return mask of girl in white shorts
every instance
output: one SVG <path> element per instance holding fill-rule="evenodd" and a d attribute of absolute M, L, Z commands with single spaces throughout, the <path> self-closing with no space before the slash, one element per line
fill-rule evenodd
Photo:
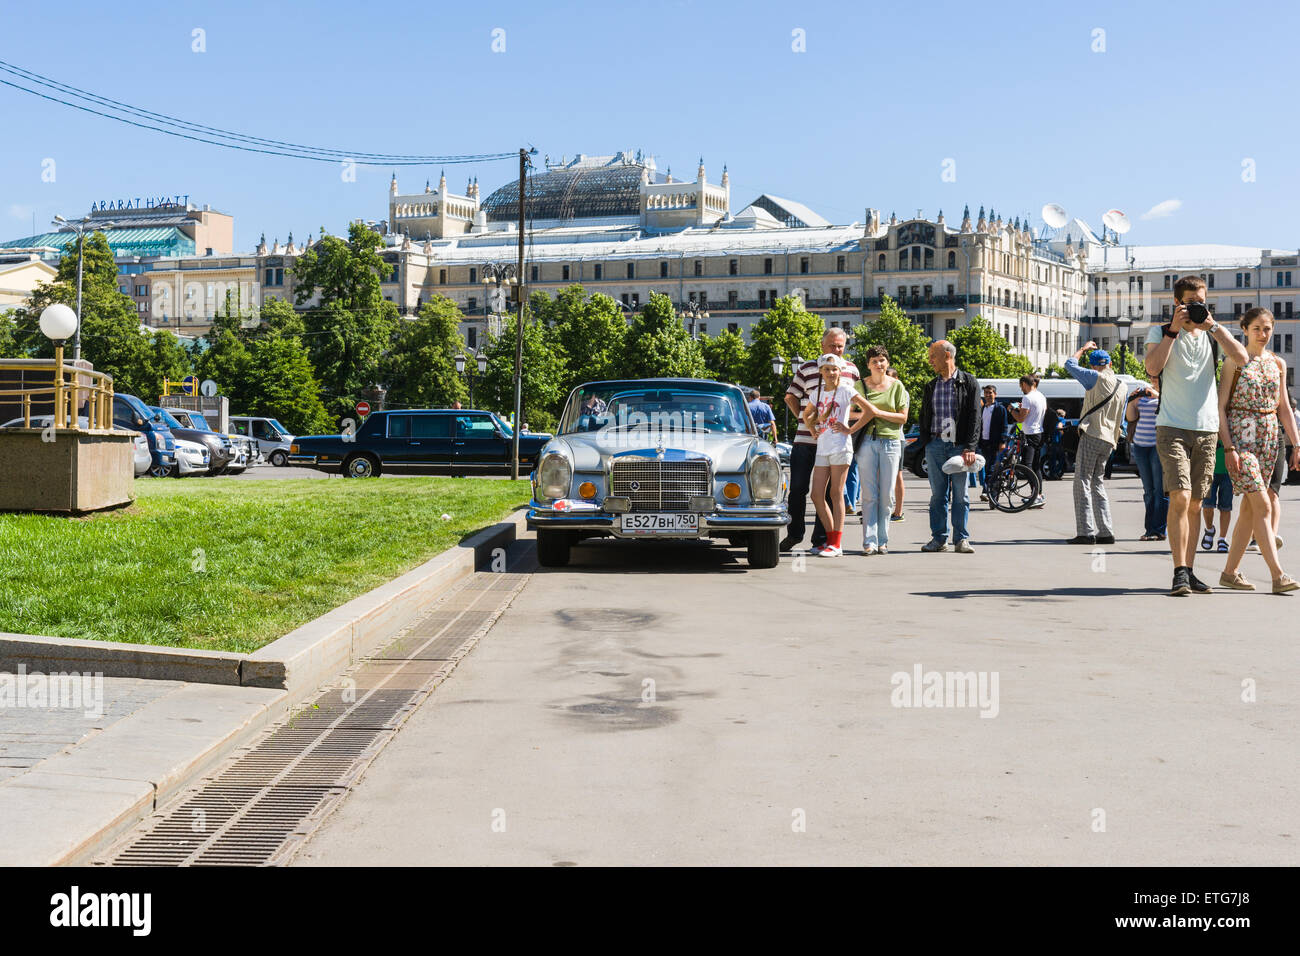
<path fill-rule="evenodd" d="M 868 403 L 847 383 L 841 381 L 842 358 L 829 352 L 817 360 L 821 381 L 816 390 L 812 391 L 803 413 L 804 422 L 818 441 L 812 480 L 812 495 L 817 515 L 827 531 L 826 546 L 812 549 L 812 553 L 827 557 L 842 556 L 842 531 L 845 517 L 844 490 L 848 471 L 853 458 L 852 441 L 848 426 L 849 409 L 856 404 L 862 412 L 869 409 Z M 827 502 L 828 484 L 831 504 Z"/>

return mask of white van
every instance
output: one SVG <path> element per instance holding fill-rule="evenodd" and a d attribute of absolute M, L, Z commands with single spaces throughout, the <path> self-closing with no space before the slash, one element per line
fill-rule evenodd
<path fill-rule="evenodd" d="M 1083 403 L 1087 390 L 1075 379 L 1068 376 L 1064 378 L 1041 378 L 1037 389 L 1045 396 L 1049 407 L 1063 410 L 1071 451 L 1077 443 L 1077 437 L 1072 432 L 1084 410 Z M 1018 379 L 988 379 L 980 378 L 979 382 L 981 389 L 986 385 L 993 385 L 997 390 L 997 399 L 1000 404 L 1010 405 L 1021 402 L 1023 395 Z M 1148 383 L 1129 375 L 1125 374 L 1117 376 L 1123 384 L 1126 399 L 1133 391 Z M 1116 458 L 1116 462 L 1130 462 L 1130 456 L 1127 444 L 1126 435 L 1122 434 Z"/>
<path fill-rule="evenodd" d="M 263 458 L 279 468 L 287 465 L 290 447 L 293 437 L 286 428 L 273 418 L 231 415 L 229 419 L 229 426 L 232 433 L 244 436 L 255 442 Z"/>

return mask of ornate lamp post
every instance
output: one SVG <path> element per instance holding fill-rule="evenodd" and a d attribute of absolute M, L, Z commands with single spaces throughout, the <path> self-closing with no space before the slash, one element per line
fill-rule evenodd
<path fill-rule="evenodd" d="M 474 358 L 479 376 L 475 376 L 473 367 L 470 368 L 469 385 L 470 399 L 470 407 L 474 408 L 474 388 L 476 377 L 481 376 L 485 373 L 488 361 L 486 355 L 480 351 L 475 353 Z M 458 375 L 465 372 L 467 365 L 467 358 L 462 352 L 455 356 L 455 364 Z"/>
<path fill-rule="evenodd" d="M 56 224 L 67 227 L 78 235 L 77 288 L 76 327 L 73 344 L 73 362 L 78 361 L 81 356 L 80 333 L 82 310 L 82 285 L 84 250 L 84 239 L 85 233 L 91 222 L 91 217 L 87 216 L 76 222 L 70 222 L 60 216 L 55 215 L 54 220 Z M 106 230 L 115 227 L 115 222 L 96 223 L 96 230 Z"/>
<path fill-rule="evenodd" d="M 486 297 L 486 312 L 489 318 L 488 331 L 491 336 L 493 324 L 490 320 L 491 316 L 498 316 L 506 313 L 508 306 L 508 288 L 519 283 L 515 263 L 485 263 L 480 268 L 481 282 L 485 285 Z"/>
<path fill-rule="evenodd" d="M 1127 344 L 1133 319 L 1127 316 L 1116 317 L 1115 321 L 1118 340 L 1118 352 L 1120 357 L 1119 366 L 1119 371 L 1122 375 L 1126 368 L 1125 356 L 1127 351 Z"/>
<path fill-rule="evenodd" d="M 691 297 L 684 309 L 677 314 L 679 319 L 688 324 L 691 338 L 696 338 L 696 322 L 709 319 L 709 312 L 701 309 L 700 304 L 695 297 Z"/>

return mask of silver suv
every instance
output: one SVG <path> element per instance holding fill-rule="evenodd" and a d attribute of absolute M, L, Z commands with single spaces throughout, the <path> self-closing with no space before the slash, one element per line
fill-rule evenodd
<path fill-rule="evenodd" d="M 281 467 L 287 464 L 293 437 L 286 428 L 273 418 L 250 416 L 233 416 L 229 417 L 229 426 L 232 433 L 247 437 L 256 444 L 263 458 L 275 466 Z"/>

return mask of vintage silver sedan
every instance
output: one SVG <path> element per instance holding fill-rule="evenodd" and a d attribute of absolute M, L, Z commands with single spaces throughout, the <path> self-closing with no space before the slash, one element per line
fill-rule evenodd
<path fill-rule="evenodd" d="M 571 546 L 584 537 L 609 536 L 625 539 L 724 539 L 733 547 L 745 546 L 751 568 L 772 568 L 779 563 L 779 541 L 789 518 L 784 505 L 783 473 L 776 448 L 760 437 L 739 387 L 698 379 L 651 379 L 587 383 L 571 392 L 555 436 L 541 449 L 532 479 L 533 494 L 527 525 L 536 532 L 539 562 L 546 567 L 567 565 Z"/>

